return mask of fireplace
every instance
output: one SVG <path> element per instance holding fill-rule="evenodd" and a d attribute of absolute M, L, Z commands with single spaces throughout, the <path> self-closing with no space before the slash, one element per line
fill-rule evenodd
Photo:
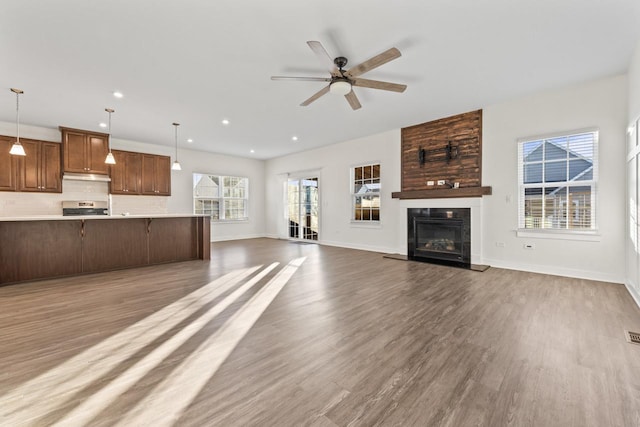
<path fill-rule="evenodd" d="M 470 208 L 408 208 L 408 259 L 417 261 L 430 262 L 466 268 L 471 268 L 471 258 L 470 251 L 471 245 Z"/>

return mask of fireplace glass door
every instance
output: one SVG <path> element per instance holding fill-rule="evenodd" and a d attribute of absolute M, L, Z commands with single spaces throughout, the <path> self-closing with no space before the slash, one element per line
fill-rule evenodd
<path fill-rule="evenodd" d="M 427 255 L 432 258 L 439 258 L 449 260 L 462 260 L 463 252 L 463 241 L 462 237 L 463 229 L 463 220 L 416 219 L 415 224 L 416 229 L 414 235 L 416 240 L 415 245 L 416 252 Z"/>

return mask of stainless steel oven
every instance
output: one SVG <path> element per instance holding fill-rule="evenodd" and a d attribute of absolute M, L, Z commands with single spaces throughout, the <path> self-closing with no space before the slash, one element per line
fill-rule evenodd
<path fill-rule="evenodd" d="M 62 201 L 62 212 L 63 216 L 80 216 L 103 215 L 109 215 L 108 205 L 108 201 Z"/>

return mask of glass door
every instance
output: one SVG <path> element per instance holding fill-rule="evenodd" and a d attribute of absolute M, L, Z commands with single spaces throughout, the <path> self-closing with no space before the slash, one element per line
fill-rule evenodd
<path fill-rule="evenodd" d="M 288 181 L 288 210 L 289 216 L 288 220 L 289 234 L 289 238 L 294 239 L 317 241 L 318 239 L 319 228 L 318 177 L 312 177 L 310 178 L 290 178 Z"/>

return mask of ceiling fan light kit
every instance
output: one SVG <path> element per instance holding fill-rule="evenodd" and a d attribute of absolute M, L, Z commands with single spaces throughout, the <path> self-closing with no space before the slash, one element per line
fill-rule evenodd
<path fill-rule="evenodd" d="M 328 82 L 328 84 L 299 105 L 304 106 L 308 105 L 327 93 L 343 95 L 353 110 L 360 109 L 361 105 L 353 89 L 354 86 L 370 88 L 402 93 L 406 89 L 406 85 L 381 81 L 355 78 L 401 56 L 400 51 L 396 48 L 391 48 L 347 70 L 343 70 L 348 62 L 347 58 L 340 56 L 332 59 L 319 41 L 308 41 L 307 44 L 318 57 L 328 67 L 331 78 L 311 77 L 300 77 L 272 76 L 271 80 L 317 81 Z"/>
<path fill-rule="evenodd" d="M 340 95 L 347 95 L 352 89 L 352 85 L 348 80 L 339 78 L 334 81 L 330 83 L 330 93 Z"/>

